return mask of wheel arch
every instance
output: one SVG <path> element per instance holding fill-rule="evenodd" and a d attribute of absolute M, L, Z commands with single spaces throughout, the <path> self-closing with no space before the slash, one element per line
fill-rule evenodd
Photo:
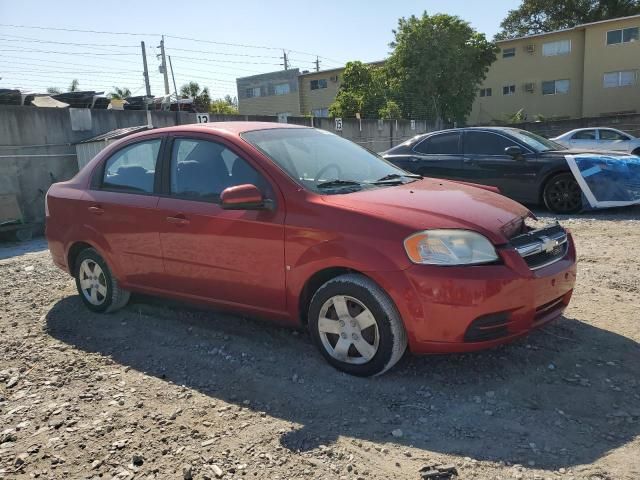
<path fill-rule="evenodd" d="M 75 269 L 75 264 L 77 259 L 81 252 L 85 250 L 90 248 L 95 249 L 95 246 L 83 241 L 77 241 L 72 244 L 68 250 L 67 255 L 67 264 L 71 275 L 74 275 Z"/>
<path fill-rule="evenodd" d="M 635 155 L 640 156 L 640 146 L 636 147 L 633 151 L 632 149 L 631 154 Z"/>

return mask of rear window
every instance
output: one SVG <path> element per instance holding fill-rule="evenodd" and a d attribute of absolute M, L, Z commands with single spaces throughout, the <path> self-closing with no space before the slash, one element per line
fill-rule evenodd
<path fill-rule="evenodd" d="M 106 161 L 102 182 L 102 188 L 137 193 L 153 193 L 154 188 L 156 165 L 162 139 L 155 139 L 130 145 L 118 151 Z"/>
<path fill-rule="evenodd" d="M 414 149 L 417 152 L 425 154 L 459 154 L 459 143 L 460 133 L 444 133 L 442 134 L 434 135 L 427 138 L 416 146 Z"/>

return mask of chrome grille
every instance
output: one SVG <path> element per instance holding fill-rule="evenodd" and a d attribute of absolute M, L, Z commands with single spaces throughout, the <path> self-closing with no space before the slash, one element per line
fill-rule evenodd
<path fill-rule="evenodd" d="M 510 243 L 523 258 L 529 267 L 534 270 L 547 266 L 561 259 L 566 255 L 568 248 L 568 239 L 566 231 L 559 225 L 557 224 L 550 227 L 530 231 L 524 234 L 518 235 L 511 239 Z"/>

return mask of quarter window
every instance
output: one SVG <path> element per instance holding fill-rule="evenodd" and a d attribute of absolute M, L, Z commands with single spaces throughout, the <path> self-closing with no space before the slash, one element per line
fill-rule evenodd
<path fill-rule="evenodd" d="M 544 43 L 542 51 L 543 56 L 552 56 L 565 55 L 571 52 L 571 40 L 561 40 L 559 41 Z"/>
<path fill-rule="evenodd" d="M 310 89 L 312 90 L 323 89 L 327 88 L 327 80 L 325 79 L 318 79 L 316 80 L 311 80 L 310 83 Z"/>
<path fill-rule="evenodd" d="M 635 84 L 636 80 L 636 71 L 618 71 L 616 72 L 608 72 L 604 74 L 603 79 L 603 88 L 613 88 L 617 87 L 630 86 Z"/>
<path fill-rule="evenodd" d="M 639 27 L 632 27 L 630 28 L 612 30 L 607 32 L 606 41 L 607 45 L 615 45 L 624 43 L 628 43 L 638 41 L 640 37 L 639 34 Z"/>
<path fill-rule="evenodd" d="M 570 81 L 565 79 L 566 80 L 562 80 L 542 81 L 542 91 L 543 95 L 565 94 L 569 92 Z"/>
<path fill-rule="evenodd" d="M 512 48 L 507 48 L 502 50 L 502 57 L 504 58 L 508 58 L 515 57 L 516 53 L 516 48 L 514 47 Z"/>
<path fill-rule="evenodd" d="M 218 202 L 221 192 L 228 187 L 244 184 L 253 184 L 263 191 L 268 186 L 258 172 L 244 160 L 220 143 L 209 141 L 190 139 L 177 139 L 173 146 L 171 160 L 171 194 L 179 197 L 203 201 Z"/>
<path fill-rule="evenodd" d="M 415 147 L 415 151 L 425 154 L 459 154 L 459 143 L 460 133 L 444 133 L 441 134 L 430 136 Z"/>
<path fill-rule="evenodd" d="M 500 135 L 492 133 L 486 132 L 469 131 L 464 134 L 464 154 L 487 155 L 497 156 L 500 155 L 505 155 L 505 148 L 512 146 L 518 146 L 516 143 Z"/>
<path fill-rule="evenodd" d="M 512 85 L 509 85 L 503 86 L 503 95 L 514 95 L 516 91 L 516 87 L 513 83 Z"/>
<path fill-rule="evenodd" d="M 148 141 L 141 142 L 128 146 L 117 152 L 106 161 L 102 183 L 103 188 L 135 193 L 153 193 L 154 188 L 156 164 L 161 143 L 161 138 Z"/>

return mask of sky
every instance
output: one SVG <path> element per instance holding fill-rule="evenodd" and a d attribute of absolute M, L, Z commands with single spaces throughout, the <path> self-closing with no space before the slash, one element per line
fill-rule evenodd
<path fill-rule="evenodd" d="M 518 7 L 519 0 L 421 0 L 352 0 L 294 1 L 288 0 L 198 1 L 120 1 L 102 2 L 86 1 L 0 0 L 0 88 L 22 88 L 43 92 L 50 86 L 66 90 L 72 79 L 77 78 L 81 89 L 111 92 L 114 86 L 128 88 L 135 94 L 145 94 L 140 43 L 145 41 L 152 95 L 164 94 L 163 78 L 158 69 L 159 42 L 164 34 L 166 54 L 171 57 L 177 88 L 191 80 L 208 87 L 213 98 L 236 94 L 235 78 L 283 69 L 282 52 L 287 50 L 291 68 L 312 69 L 318 55 L 321 69 L 336 68 L 351 60 L 374 61 L 386 58 L 398 18 L 423 13 L 446 13 L 459 16 L 492 39 L 508 10 Z M 173 94 L 173 82 L 169 76 L 170 88 Z"/>

